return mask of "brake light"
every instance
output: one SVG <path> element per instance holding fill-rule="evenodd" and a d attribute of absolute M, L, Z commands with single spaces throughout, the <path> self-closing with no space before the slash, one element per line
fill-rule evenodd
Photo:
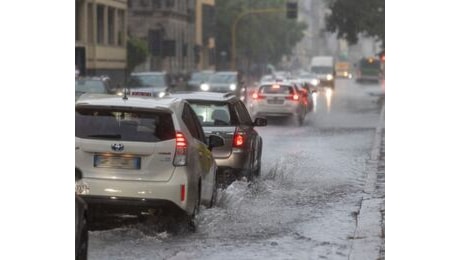
<path fill-rule="evenodd" d="M 258 92 L 255 92 L 252 94 L 252 98 L 255 99 L 265 99 L 266 97 L 257 93 Z"/>
<path fill-rule="evenodd" d="M 187 157 L 186 158 L 187 152 L 187 142 L 186 138 L 184 134 L 180 132 L 176 132 L 176 148 L 174 160 L 173 164 L 176 166 L 182 166 L 186 165 Z"/>
<path fill-rule="evenodd" d="M 186 194 L 185 189 L 185 185 L 183 184 L 181 184 L 180 187 L 181 200 L 182 202 L 185 201 L 185 196 Z"/>
<path fill-rule="evenodd" d="M 286 97 L 286 99 L 295 101 L 299 101 L 299 95 L 295 94 L 294 95 L 290 95 Z"/>
<path fill-rule="evenodd" d="M 237 130 L 236 131 L 234 135 L 233 142 L 233 147 L 238 148 L 240 148 L 244 146 L 245 140 L 244 132 Z"/>

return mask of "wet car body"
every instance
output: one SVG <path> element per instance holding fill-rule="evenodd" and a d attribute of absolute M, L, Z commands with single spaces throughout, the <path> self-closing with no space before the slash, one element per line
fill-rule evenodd
<path fill-rule="evenodd" d="M 254 128 L 258 126 L 264 126 L 268 123 L 262 118 L 256 118 L 253 122 L 243 102 L 231 93 L 195 92 L 190 93 L 175 93 L 173 96 L 185 99 L 189 102 L 200 119 L 204 131 L 206 135 L 215 134 L 224 138 L 224 146 L 214 148 L 212 152 L 218 166 L 218 177 L 221 183 L 227 184 L 233 180 L 245 177 L 250 180 L 260 175 L 262 150 L 263 142 L 262 138 Z"/>

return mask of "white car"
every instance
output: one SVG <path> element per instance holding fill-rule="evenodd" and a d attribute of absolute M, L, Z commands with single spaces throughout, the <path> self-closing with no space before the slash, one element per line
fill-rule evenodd
<path fill-rule="evenodd" d="M 306 115 L 308 111 L 308 102 L 306 93 L 298 88 L 291 82 L 284 81 L 282 82 L 275 81 L 277 82 L 268 82 L 262 83 L 252 95 L 252 101 L 249 106 L 250 113 L 252 114 L 253 118 L 262 117 L 294 117 L 300 126 L 303 124 Z"/>
<path fill-rule="evenodd" d="M 206 138 L 197 116 L 187 102 L 181 99 L 168 97 L 161 98 L 125 96 L 123 97 L 98 94 L 84 96 L 76 102 L 75 141 L 75 165 L 84 175 L 76 184 L 76 191 L 88 204 L 90 209 L 109 207 L 117 211 L 140 210 L 156 208 L 165 209 L 169 212 L 178 212 L 192 221 L 202 203 L 210 208 L 216 199 L 216 164 L 211 151 L 213 147 L 223 146 L 223 138 L 213 135 Z"/>

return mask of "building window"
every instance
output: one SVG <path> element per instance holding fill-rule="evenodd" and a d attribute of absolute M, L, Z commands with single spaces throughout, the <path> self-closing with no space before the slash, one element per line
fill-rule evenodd
<path fill-rule="evenodd" d="M 115 8 L 109 7 L 108 10 L 108 41 L 109 45 L 115 45 Z"/>
<path fill-rule="evenodd" d="M 124 46 L 125 44 L 125 14 L 123 10 L 118 10 L 118 23 L 119 21 L 118 28 L 118 45 L 120 46 Z"/>
<path fill-rule="evenodd" d="M 100 44 L 104 44 L 104 6 L 102 5 L 97 5 L 97 43 Z"/>

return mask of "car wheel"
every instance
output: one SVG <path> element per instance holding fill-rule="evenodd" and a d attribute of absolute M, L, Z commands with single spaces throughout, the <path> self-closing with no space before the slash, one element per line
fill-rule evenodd
<path fill-rule="evenodd" d="M 88 241 L 88 229 L 86 219 L 83 225 L 81 233 L 80 238 L 78 245 L 78 249 L 76 259 L 79 260 L 85 260 L 87 259 Z"/>

